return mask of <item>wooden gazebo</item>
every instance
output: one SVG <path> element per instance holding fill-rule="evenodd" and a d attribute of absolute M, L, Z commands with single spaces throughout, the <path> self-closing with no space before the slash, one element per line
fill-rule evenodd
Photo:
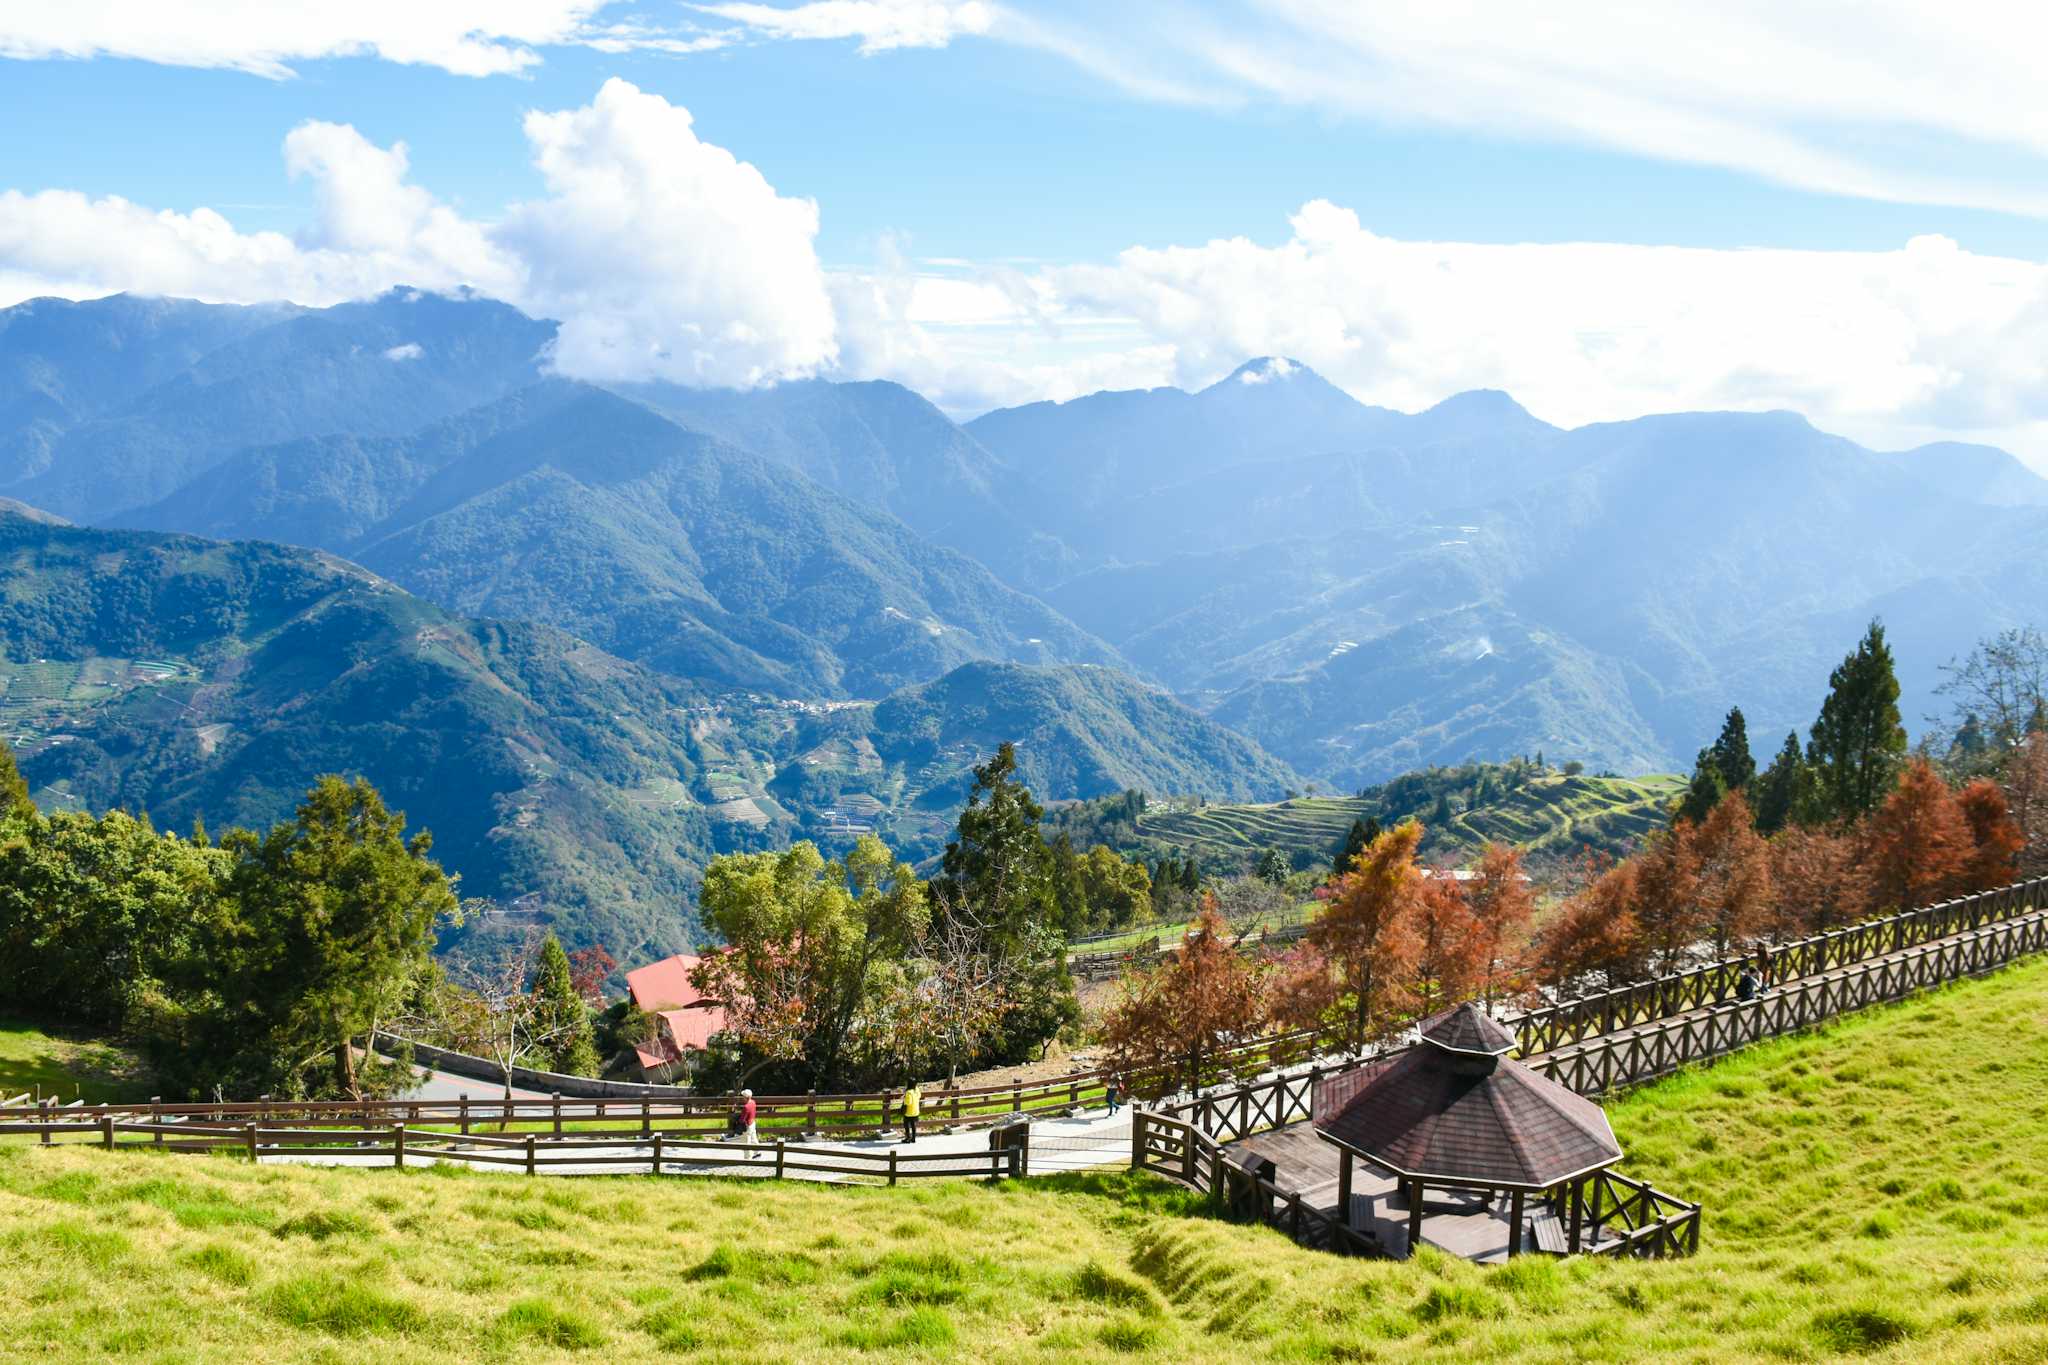
<path fill-rule="evenodd" d="M 1506 1057 L 1516 1044 L 1511 1033 L 1469 1002 L 1424 1022 L 1419 1043 L 1380 1066 L 1327 1082 L 1318 1095 L 1313 1123 L 1319 1136 L 1339 1148 L 1338 1209 L 1350 1210 L 1354 1159 L 1362 1159 L 1394 1175 L 1406 1196 L 1410 1252 L 1421 1239 L 1426 1188 L 1484 1192 L 1489 1201 L 1502 1193 L 1510 1197 L 1508 1256 L 1521 1250 L 1525 1199 L 1569 1187 L 1570 1222 L 1563 1249 L 1576 1254 L 1581 1248 L 1581 1182 L 1623 1157 L 1609 1122 L 1598 1105 Z"/>

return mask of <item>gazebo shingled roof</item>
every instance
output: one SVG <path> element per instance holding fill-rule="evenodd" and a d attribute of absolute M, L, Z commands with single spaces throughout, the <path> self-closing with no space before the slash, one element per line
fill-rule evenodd
<path fill-rule="evenodd" d="M 1620 1160 L 1622 1153 L 1600 1106 L 1498 1054 L 1514 1042 L 1506 1030 L 1469 1004 L 1427 1023 L 1421 1042 L 1376 1071 L 1332 1113 L 1315 1115 L 1314 1124 L 1321 1135 L 1404 1177 L 1508 1189 L 1539 1190 Z"/>
<path fill-rule="evenodd" d="M 1437 1014 L 1424 1021 L 1419 1034 L 1425 1040 L 1450 1051 L 1472 1054 L 1500 1055 L 1516 1047 L 1516 1038 L 1510 1031 L 1470 1002 Z"/>

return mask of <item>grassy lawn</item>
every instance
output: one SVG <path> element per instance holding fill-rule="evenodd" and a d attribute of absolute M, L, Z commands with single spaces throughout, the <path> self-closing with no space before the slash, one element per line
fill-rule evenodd
<path fill-rule="evenodd" d="M 1429 1253 L 1408 1264 L 1352 1262 L 1298 1249 L 1276 1234 L 1188 1216 L 1184 1196 L 1159 1183 L 1099 1176 L 998 1187 L 946 1182 L 888 1190 L 627 1177 L 573 1180 L 485 1174 L 252 1168 L 232 1159 L 0 1147 L 0 1255 L 11 1271 L 0 1304 L 0 1341 L 21 1358 L 131 1354 L 158 1360 L 564 1359 L 653 1360 L 695 1350 L 703 1360 L 1055 1360 L 1720 1361 L 1837 1359 L 2032 1361 L 2048 1360 L 2048 960 L 1781 1043 L 1641 1091 L 1612 1109 L 1632 1174 L 1707 1204 L 1704 1250 L 1695 1260 L 1651 1263 L 1523 1261 L 1487 1271 Z"/>
<path fill-rule="evenodd" d="M 149 1087 L 146 1074 L 133 1054 L 110 1044 L 72 1036 L 16 1018 L 0 1016 L 0 1098 L 36 1092 L 65 1101 L 82 1097 L 88 1102 L 117 1102 L 147 1099 Z"/>

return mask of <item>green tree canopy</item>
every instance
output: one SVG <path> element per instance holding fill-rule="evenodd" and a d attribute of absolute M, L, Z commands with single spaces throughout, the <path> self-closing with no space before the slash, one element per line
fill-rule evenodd
<path fill-rule="evenodd" d="M 1858 647 L 1831 673 L 1829 693 L 1810 734 L 1806 761 L 1814 770 L 1823 807 L 1828 818 L 1857 819 L 1880 806 L 1896 785 L 1909 746 L 1898 705 L 1900 688 L 1882 624 L 1873 620 Z"/>
<path fill-rule="evenodd" d="M 541 943 L 530 993 L 536 1036 L 542 1039 L 540 1061 L 545 1069 L 569 1075 L 595 1076 L 600 1070 L 588 1004 L 576 990 L 569 958 L 555 934 L 550 931 Z"/>

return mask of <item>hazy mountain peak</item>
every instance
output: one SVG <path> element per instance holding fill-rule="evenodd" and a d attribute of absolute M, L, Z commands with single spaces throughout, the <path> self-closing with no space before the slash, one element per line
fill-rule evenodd
<path fill-rule="evenodd" d="M 1264 356 L 1249 360 L 1240 365 L 1224 380 L 1214 387 L 1221 387 L 1232 384 L 1250 386 L 1289 381 L 1301 377 L 1320 380 L 1320 376 L 1299 361 L 1279 356 Z"/>

